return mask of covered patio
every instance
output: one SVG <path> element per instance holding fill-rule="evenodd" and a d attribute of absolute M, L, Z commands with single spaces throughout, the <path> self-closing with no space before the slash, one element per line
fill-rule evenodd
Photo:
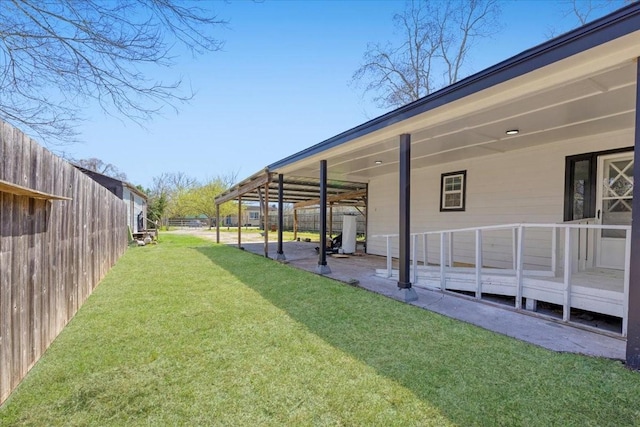
<path fill-rule="evenodd" d="M 452 293 L 444 293 L 423 288 L 417 285 L 416 290 L 419 298 L 410 304 L 530 343 L 559 352 L 568 352 L 620 360 L 625 358 L 625 341 L 618 336 L 597 332 L 588 327 L 584 328 L 564 324 L 556 318 L 513 310 L 506 305 L 486 300 L 479 304 L 477 300 Z M 385 267 L 385 258 L 374 255 L 364 255 L 345 258 L 330 258 L 332 272 L 324 276 L 402 301 L 403 297 L 394 282 L 376 275 L 376 270 Z M 315 273 L 318 256 L 314 248 L 318 242 L 306 242 L 288 241 L 283 243 L 288 265 Z M 263 243 L 245 243 L 244 249 L 257 255 L 263 255 Z M 271 242 L 271 258 L 276 259 L 275 250 L 277 243 Z"/>
<path fill-rule="evenodd" d="M 447 278 L 458 268 L 471 268 L 472 290 L 480 300 L 490 270 L 514 270 L 514 310 L 540 298 L 527 294 L 528 272 L 548 270 L 547 282 L 558 282 L 552 292 L 560 292 L 566 322 L 578 300 L 571 287 L 581 274 L 603 268 L 619 270 L 623 280 L 620 307 L 627 339 L 626 362 L 631 368 L 640 368 L 640 228 L 630 225 L 640 223 L 640 191 L 632 185 L 640 172 L 633 167 L 640 140 L 636 125 L 638 118 L 638 58 L 640 54 L 640 5 L 634 4 L 531 49 L 414 102 L 276 162 L 216 199 L 216 203 L 242 199 L 265 184 L 281 205 L 286 201 L 284 181 L 315 179 L 318 191 L 291 202 L 315 201 L 326 216 L 329 197 L 348 196 L 350 192 L 366 189 L 364 198 L 367 214 L 367 253 L 397 259 L 397 271 L 390 274 L 401 298 L 410 303 L 423 297 L 413 285 L 421 286 L 419 263 L 426 272 L 430 266 L 439 268 L 440 291 L 447 291 Z M 584 242 L 572 232 L 555 233 L 550 239 L 536 237 L 539 232 L 527 230 L 526 235 L 505 236 L 479 238 L 475 230 L 485 227 L 505 227 L 518 223 L 521 230 L 538 225 L 549 228 L 599 230 Z M 329 260 L 321 250 L 314 271 L 331 275 L 332 265 L 342 261 Z M 412 236 L 440 234 L 432 250 Z M 471 236 L 449 241 L 445 234 L 473 228 Z M 332 187 L 334 182 L 351 183 L 351 189 Z M 276 255 L 285 255 L 280 237 Z M 264 254 L 268 256 L 268 245 L 265 237 Z M 326 228 L 321 231 L 321 241 L 326 238 Z"/>

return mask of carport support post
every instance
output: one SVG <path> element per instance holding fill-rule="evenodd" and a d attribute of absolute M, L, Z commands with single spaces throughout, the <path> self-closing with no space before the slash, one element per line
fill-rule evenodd
<path fill-rule="evenodd" d="M 277 253 L 276 260 L 284 261 L 286 258 L 283 251 L 283 239 L 284 217 L 283 209 L 284 189 L 284 179 L 283 174 L 279 174 L 278 177 L 278 240 Z"/>
<path fill-rule="evenodd" d="M 331 270 L 326 261 L 326 243 L 327 221 L 327 160 L 320 160 L 320 201 L 319 212 L 320 216 L 319 220 L 320 224 L 320 235 L 319 258 L 316 273 L 321 274 L 330 274 Z"/>
<path fill-rule="evenodd" d="M 399 276 L 398 287 L 405 302 L 416 301 L 418 297 L 410 282 L 410 209 L 410 185 L 411 163 L 411 134 L 401 134 L 400 139 L 399 180 Z"/>
<path fill-rule="evenodd" d="M 631 369 L 640 370 L 640 185 L 640 167 L 637 166 L 640 159 L 640 131 L 637 126 L 640 126 L 640 57 L 637 62 L 636 93 L 635 141 L 634 162 L 634 183 L 632 209 L 632 220 L 631 239 L 630 270 L 628 304 L 627 314 L 628 320 L 626 358 L 626 366 Z"/>
<path fill-rule="evenodd" d="M 239 249 L 242 249 L 241 240 L 241 232 L 242 212 L 242 198 L 240 195 L 238 198 L 238 228 L 237 232 L 238 246 Z"/>
<path fill-rule="evenodd" d="M 220 205 L 218 204 L 216 204 L 216 243 L 220 244 Z"/>
<path fill-rule="evenodd" d="M 268 246 L 269 212 L 269 181 L 265 184 L 264 207 L 264 211 L 263 209 L 264 215 L 264 256 L 268 258 Z"/>

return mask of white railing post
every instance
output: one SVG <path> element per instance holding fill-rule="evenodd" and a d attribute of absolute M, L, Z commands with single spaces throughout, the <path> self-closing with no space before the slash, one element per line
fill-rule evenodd
<path fill-rule="evenodd" d="M 521 309 L 522 301 L 523 273 L 524 261 L 523 262 L 524 242 L 524 228 L 521 224 L 517 229 L 517 243 L 518 241 L 517 250 L 516 285 L 515 306 L 516 309 Z"/>
<path fill-rule="evenodd" d="M 425 270 L 428 265 L 428 261 L 427 246 L 427 234 L 425 233 L 422 234 L 423 240 L 423 264 L 425 268 Z"/>
<path fill-rule="evenodd" d="M 454 234 L 451 230 L 449 233 L 448 231 L 448 257 L 449 261 L 448 266 L 450 267 L 454 267 L 454 254 L 453 256 L 454 246 L 453 238 Z"/>
<path fill-rule="evenodd" d="M 482 295 L 482 258 L 482 233 L 480 229 L 476 229 L 475 236 L 476 249 L 475 258 L 476 288 L 476 298 L 480 299 Z"/>
<path fill-rule="evenodd" d="M 625 249 L 624 280 L 623 307 L 622 330 L 622 336 L 627 337 L 628 317 L 630 273 L 631 247 L 631 230 L 627 229 L 625 232 Z"/>
<path fill-rule="evenodd" d="M 412 259 L 413 277 L 412 279 L 414 284 L 417 283 L 418 278 L 417 277 L 417 236 L 416 234 L 412 234 L 412 246 L 413 244 L 412 253 Z"/>
<path fill-rule="evenodd" d="M 553 277 L 556 277 L 557 271 L 557 246 L 558 228 L 557 226 L 553 226 L 552 231 L 551 264 L 551 272 L 553 273 Z"/>
<path fill-rule="evenodd" d="M 446 242 L 445 235 L 447 233 L 441 232 L 440 235 L 440 286 L 443 291 L 446 289 L 445 270 L 446 247 L 445 242 Z"/>
<path fill-rule="evenodd" d="M 387 273 L 387 277 L 391 277 L 392 275 L 392 266 L 391 249 L 390 240 L 391 236 L 387 234 L 386 239 L 386 246 L 387 244 L 386 251 L 386 255 Z"/>
<path fill-rule="evenodd" d="M 567 322 L 570 320 L 571 294 L 572 258 L 571 228 L 565 226 L 564 259 L 564 279 L 563 302 L 563 321 Z"/>
<path fill-rule="evenodd" d="M 512 260 L 513 270 L 516 271 L 517 269 L 518 262 L 517 241 L 517 236 L 518 230 L 516 227 L 512 228 Z"/>

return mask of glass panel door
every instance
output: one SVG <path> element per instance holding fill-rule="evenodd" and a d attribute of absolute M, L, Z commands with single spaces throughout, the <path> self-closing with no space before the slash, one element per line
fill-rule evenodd
<path fill-rule="evenodd" d="M 633 178 L 633 153 L 624 153 L 599 157 L 598 168 L 598 202 L 597 207 L 601 224 L 610 225 L 630 225 L 632 216 Z M 599 237 L 598 248 L 598 258 L 600 267 L 617 268 L 624 268 L 624 240 L 625 234 L 624 230 L 602 230 Z"/>

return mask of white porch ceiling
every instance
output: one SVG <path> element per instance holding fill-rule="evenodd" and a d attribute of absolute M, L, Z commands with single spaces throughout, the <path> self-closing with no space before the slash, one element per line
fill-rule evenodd
<path fill-rule="evenodd" d="M 615 41 L 519 77 L 358 138 L 273 171 L 287 175 L 317 177 L 319 172 L 319 159 L 327 159 L 329 179 L 366 182 L 372 177 L 398 171 L 398 146 L 400 133 L 410 133 L 412 138 L 412 168 L 419 168 L 514 150 L 602 133 L 635 127 L 636 85 L 636 57 L 640 55 L 640 35 L 635 33 Z M 519 129 L 519 135 L 509 136 L 504 133 L 509 129 Z"/>

